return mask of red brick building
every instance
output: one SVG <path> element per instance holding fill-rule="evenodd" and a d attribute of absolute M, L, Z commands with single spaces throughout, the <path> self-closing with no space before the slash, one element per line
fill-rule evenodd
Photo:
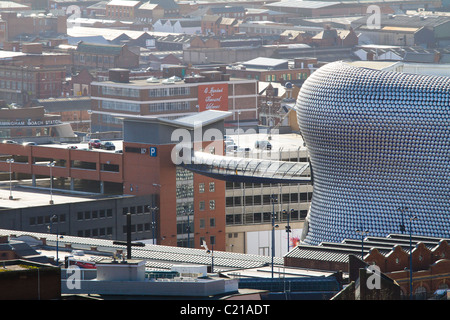
<path fill-rule="evenodd" d="M 63 34 L 67 33 L 67 16 L 39 15 L 24 15 L 18 16 L 16 12 L 1 12 L 1 19 L 4 23 L 5 29 L 4 33 L 0 33 L 0 41 L 10 41 L 19 35 L 23 34 L 32 35 L 38 35 L 46 33 Z"/>
<path fill-rule="evenodd" d="M 129 79 L 129 70 L 111 70 L 109 81 L 95 82 L 91 83 L 92 93 L 92 131 L 122 131 L 122 121 L 116 116 L 150 116 L 162 114 L 171 115 L 189 114 L 212 109 L 232 112 L 227 121 L 235 121 L 237 117 L 237 110 L 241 111 L 240 120 L 257 120 L 257 80 L 230 78 L 222 67 L 220 70 L 198 71 L 194 75 L 188 74 L 181 78 L 174 78 L 158 79 L 150 77 L 146 79 Z M 220 91 L 217 104 L 206 101 L 209 97 L 204 93 L 210 91 L 212 87 Z"/>
<path fill-rule="evenodd" d="M 133 20 L 137 17 L 137 11 L 141 3 L 140 1 L 122 0 L 111 0 L 106 5 L 106 12 L 105 14 L 106 18 L 110 19 Z"/>
<path fill-rule="evenodd" d="M 367 236 L 364 240 L 352 239 L 346 239 L 340 243 L 325 242 L 315 246 L 300 244 L 284 257 L 286 266 L 335 271 L 348 271 L 351 279 L 359 271 L 350 265 L 350 255 L 361 258 L 363 253 L 363 260 L 357 268 L 363 268 L 363 263 L 378 267 L 380 272 L 396 282 L 400 287 L 403 297 L 409 297 L 410 291 L 410 243 L 408 234 L 392 234 L 384 238 Z M 413 295 L 418 299 L 425 299 L 430 297 L 437 289 L 449 289 L 450 277 L 448 271 L 450 267 L 450 247 L 447 239 L 443 239 L 431 237 L 425 237 L 413 234 L 411 239 L 412 247 L 412 257 Z"/>
<path fill-rule="evenodd" d="M 105 70 L 113 68 L 124 68 L 131 69 L 139 67 L 139 54 L 131 51 L 127 45 L 102 45 L 89 43 L 79 42 L 76 49 L 73 53 L 73 65 L 76 70 L 80 70 L 86 68 L 93 70 Z"/>
<path fill-rule="evenodd" d="M 239 29 L 240 21 L 235 18 L 229 18 L 223 17 L 219 15 L 206 15 L 202 18 L 201 25 L 202 34 L 207 35 L 221 35 L 230 36 L 239 33 Z"/>

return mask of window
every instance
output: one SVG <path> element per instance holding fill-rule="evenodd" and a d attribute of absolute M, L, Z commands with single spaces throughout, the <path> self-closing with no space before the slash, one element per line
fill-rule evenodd
<path fill-rule="evenodd" d="M 200 193 L 204 193 L 205 191 L 205 184 L 204 183 L 200 183 L 199 186 L 199 191 Z"/>
<path fill-rule="evenodd" d="M 209 203 L 209 209 L 211 210 L 215 210 L 215 200 L 210 200 Z"/>
<path fill-rule="evenodd" d="M 210 227 L 215 227 L 215 218 L 210 218 Z"/>
<path fill-rule="evenodd" d="M 210 182 L 209 185 L 209 190 L 210 192 L 214 192 L 215 190 L 215 182 Z"/>
<path fill-rule="evenodd" d="M 199 204 L 199 209 L 203 211 L 204 209 L 205 211 L 205 202 L 204 201 L 200 201 Z"/>
<path fill-rule="evenodd" d="M 201 229 L 204 229 L 205 227 L 205 219 L 199 219 L 199 225 Z"/>

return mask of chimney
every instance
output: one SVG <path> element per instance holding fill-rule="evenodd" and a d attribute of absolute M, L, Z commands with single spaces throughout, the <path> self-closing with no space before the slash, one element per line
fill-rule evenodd
<path fill-rule="evenodd" d="M 109 80 L 114 82 L 123 83 L 128 83 L 129 81 L 130 70 L 126 69 L 117 68 L 115 69 L 110 69 L 109 72 Z"/>
<path fill-rule="evenodd" d="M 22 46 L 22 51 L 23 53 L 36 54 L 42 54 L 43 50 L 42 44 L 40 43 L 29 43 L 25 44 L 25 42 Z"/>

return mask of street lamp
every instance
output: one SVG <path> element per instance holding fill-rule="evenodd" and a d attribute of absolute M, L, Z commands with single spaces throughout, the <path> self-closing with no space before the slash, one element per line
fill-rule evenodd
<path fill-rule="evenodd" d="M 157 244 L 155 243 L 156 235 L 156 220 L 155 213 L 159 208 L 155 206 L 155 207 L 148 206 L 152 213 L 152 219 L 151 224 L 152 232 L 153 244 Z"/>
<path fill-rule="evenodd" d="M 277 198 L 276 195 L 272 194 L 271 196 L 272 206 L 272 236 L 271 243 L 272 241 L 271 256 L 271 275 L 273 279 L 274 277 L 274 265 L 275 245 L 275 202 L 277 202 Z"/>
<path fill-rule="evenodd" d="M 240 109 L 237 113 L 238 125 L 238 147 L 240 144 L 240 119 L 239 117 L 241 113 Z"/>
<path fill-rule="evenodd" d="M 6 160 L 9 165 L 9 170 L 10 186 L 10 193 L 9 200 L 13 200 L 12 191 L 12 163 L 14 163 L 14 159 L 12 158 Z"/>
<path fill-rule="evenodd" d="M 364 236 L 370 232 L 367 230 L 361 230 L 357 229 L 356 232 L 357 233 L 361 235 L 361 260 L 364 260 Z"/>
<path fill-rule="evenodd" d="M 57 225 L 56 230 L 56 262 L 58 266 L 59 264 L 59 225 Z M 53 215 L 50 219 L 50 224 L 48 227 L 49 232 L 51 232 L 51 229 L 53 225 L 54 220 L 55 221 L 57 222 L 58 219 L 56 215 Z"/>
<path fill-rule="evenodd" d="M 412 223 L 413 219 L 414 221 L 418 220 L 417 216 L 413 215 L 415 216 L 411 216 L 409 220 L 409 225 L 410 241 L 409 264 L 410 262 L 410 300 L 412 300 L 413 292 L 412 294 L 413 288 L 413 278 L 412 271 L 413 273 L 412 262 Z"/>
<path fill-rule="evenodd" d="M 408 207 L 403 207 L 405 206 L 397 208 L 397 210 L 401 212 L 401 225 L 399 226 L 400 228 L 401 233 L 402 233 L 403 235 L 406 230 L 406 228 L 404 222 L 404 212 L 408 211 Z"/>
<path fill-rule="evenodd" d="M 187 225 L 186 229 L 188 237 L 188 240 L 187 247 L 190 248 L 190 231 L 191 233 L 190 226 L 190 214 L 194 212 L 192 210 L 190 211 L 186 211 L 185 209 L 184 213 L 187 217 Z"/>
<path fill-rule="evenodd" d="M 211 254 L 211 273 L 215 272 L 214 271 L 214 246 L 212 243 L 212 250 L 209 250 L 208 246 L 207 245 L 205 240 L 203 240 L 202 243 L 201 247 L 205 248 L 207 254 Z"/>
<path fill-rule="evenodd" d="M 53 182 L 52 173 L 52 169 L 55 165 L 55 161 L 53 161 L 49 163 L 48 162 L 47 167 L 49 167 L 50 171 L 50 199 L 49 203 L 52 204 L 54 203 L 52 197 L 52 184 L 53 186 L 52 180 Z"/>
<path fill-rule="evenodd" d="M 289 252 L 290 248 L 290 234 L 292 231 L 291 232 L 290 220 L 290 216 L 293 214 L 294 210 L 294 209 L 289 210 L 291 211 L 283 210 L 283 213 L 287 215 L 287 224 L 286 228 L 287 238 L 287 252 Z"/>

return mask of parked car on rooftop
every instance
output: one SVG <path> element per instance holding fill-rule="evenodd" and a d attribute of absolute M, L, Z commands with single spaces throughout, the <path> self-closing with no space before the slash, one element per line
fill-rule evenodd
<path fill-rule="evenodd" d="M 103 142 L 100 144 L 100 148 L 102 149 L 109 150 L 115 150 L 115 146 L 112 142 L 106 141 L 107 142 Z"/>
<path fill-rule="evenodd" d="M 100 148 L 101 146 L 101 140 L 97 139 L 91 139 L 88 144 L 89 146 L 89 148 Z"/>

